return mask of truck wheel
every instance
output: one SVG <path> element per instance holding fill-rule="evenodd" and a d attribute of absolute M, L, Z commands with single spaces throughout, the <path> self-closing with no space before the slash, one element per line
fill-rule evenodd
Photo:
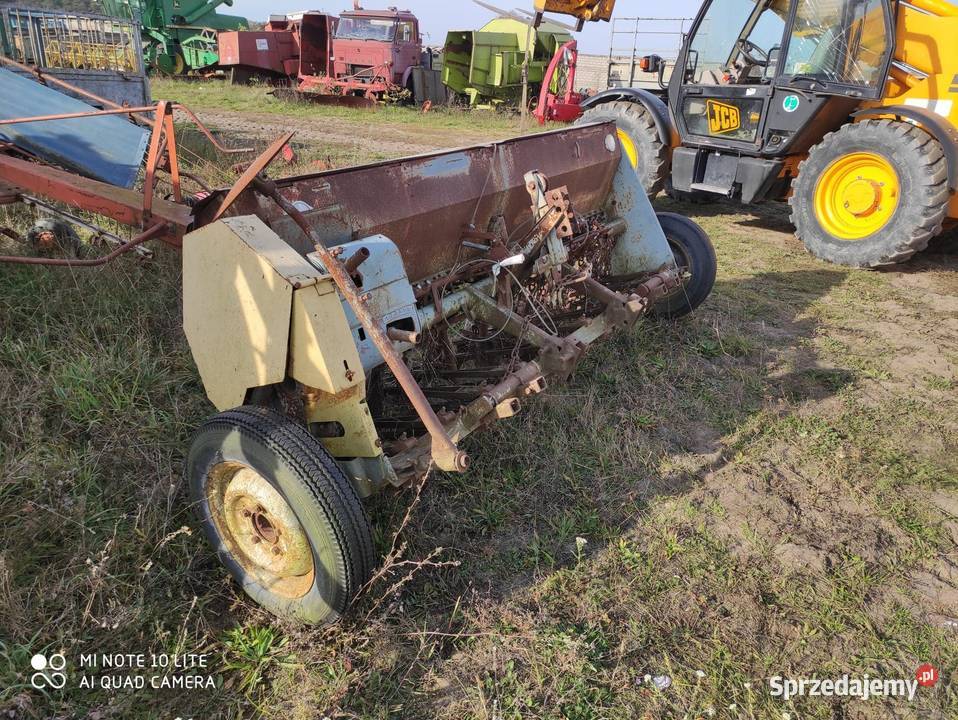
<path fill-rule="evenodd" d="M 652 198 L 663 189 L 668 170 L 668 148 L 659 136 L 654 120 L 648 110 L 640 102 L 616 101 L 601 104 L 586 110 L 576 124 L 613 121 L 617 124 L 617 133 L 621 147 L 638 175 L 648 195 Z"/>
<path fill-rule="evenodd" d="M 244 406 L 214 416 L 196 432 L 186 463 L 186 475 L 205 533 L 225 566 L 250 597 L 274 614 L 312 624 L 331 623 L 341 615 L 372 572 L 373 542 L 368 517 L 353 487 L 319 441 L 302 426 L 273 411 L 262 407 Z"/>
<path fill-rule="evenodd" d="M 887 120 L 868 120 L 847 125 L 828 135 L 810 151 L 808 158 L 801 163 L 789 202 L 797 235 L 812 254 L 827 261 L 852 267 L 874 267 L 902 262 L 927 246 L 929 240 L 940 233 L 949 200 L 946 162 L 940 143 L 922 129 L 909 123 Z"/>
<path fill-rule="evenodd" d="M 674 213 L 660 212 L 657 216 L 680 269 L 684 270 L 691 275 L 682 286 L 659 301 L 652 309 L 652 314 L 658 317 L 675 319 L 689 314 L 705 301 L 711 292 L 716 278 L 717 262 L 715 251 L 708 236 L 700 226 L 686 217 Z"/>

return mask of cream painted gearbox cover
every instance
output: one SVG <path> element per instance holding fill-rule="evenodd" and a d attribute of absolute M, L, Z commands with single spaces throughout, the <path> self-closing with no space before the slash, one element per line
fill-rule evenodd
<path fill-rule="evenodd" d="M 293 377 L 327 392 L 337 392 L 364 381 L 361 365 L 333 281 L 314 267 L 254 215 L 222 220 L 187 235 L 183 247 L 183 327 L 210 401 L 220 410 L 242 405 L 249 389 L 284 381 L 290 356 L 290 326 L 299 327 L 299 352 L 292 348 L 292 356 L 303 356 Z M 307 316 L 292 324 L 295 294 L 297 312 Z M 350 367 L 358 372 L 346 374 Z"/>

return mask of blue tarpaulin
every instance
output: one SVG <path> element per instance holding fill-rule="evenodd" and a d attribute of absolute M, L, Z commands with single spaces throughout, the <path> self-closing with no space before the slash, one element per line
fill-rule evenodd
<path fill-rule="evenodd" d="M 128 121 L 124 115 L 107 116 L 0 125 L 0 137 L 45 160 L 91 178 L 130 189 L 135 183 L 150 136 L 149 131 Z M 88 112 L 97 109 L 33 80 L 4 69 L 0 69 L 0 119 Z"/>

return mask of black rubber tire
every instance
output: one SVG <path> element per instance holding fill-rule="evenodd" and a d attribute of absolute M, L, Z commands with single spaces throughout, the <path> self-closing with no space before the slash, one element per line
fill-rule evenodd
<path fill-rule="evenodd" d="M 657 216 L 678 264 L 680 268 L 687 269 L 691 275 L 685 283 L 683 287 L 671 293 L 656 304 L 651 311 L 654 316 L 670 319 L 676 319 L 689 314 L 701 305 L 709 296 L 715 283 L 717 270 L 717 260 L 715 251 L 709 237 L 699 225 L 685 216 L 667 212 L 659 212 Z"/>
<path fill-rule="evenodd" d="M 660 137 L 652 115 L 640 102 L 621 100 L 599 104 L 590 108 L 577 120 L 575 124 L 614 121 L 618 129 L 628 135 L 635 145 L 637 152 L 637 161 L 636 172 L 649 196 L 653 197 L 663 190 L 669 171 L 669 148 L 666 142 Z"/>
<path fill-rule="evenodd" d="M 798 177 L 793 181 L 790 203 L 796 233 L 810 253 L 823 260 L 850 267 L 875 267 L 900 263 L 927 247 L 928 242 L 941 232 L 949 200 L 946 160 L 940 142 L 914 124 L 884 119 L 875 119 L 847 125 L 827 135 L 810 151 L 807 159 L 800 164 Z M 836 238 L 823 229 L 816 216 L 814 198 L 817 182 L 829 165 L 841 156 L 857 152 L 868 152 L 881 155 L 891 163 L 899 177 L 900 199 L 898 207 L 885 226 L 868 237 L 853 241 Z"/>
<path fill-rule="evenodd" d="M 222 562 L 249 596 L 273 614 L 311 624 L 329 624 L 339 618 L 371 574 L 374 561 L 374 548 L 369 519 L 353 486 L 319 441 L 302 426 L 274 411 L 263 407 L 243 406 L 216 415 L 199 428 L 194 437 L 186 462 L 185 472 L 203 529 Z M 312 586 L 303 596 L 293 599 L 277 595 L 265 587 L 234 558 L 211 517 L 206 487 L 210 472 L 215 465 L 225 461 L 234 462 L 254 469 L 276 489 L 294 512 L 310 543 L 316 572 Z M 317 548 L 325 548 L 332 567 L 324 567 Z"/>

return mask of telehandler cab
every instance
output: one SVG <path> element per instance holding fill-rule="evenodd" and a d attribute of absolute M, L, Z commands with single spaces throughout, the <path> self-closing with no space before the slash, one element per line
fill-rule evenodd
<path fill-rule="evenodd" d="M 668 104 L 649 91 L 631 88 L 610 89 L 585 100 L 582 124 L 614 119 L 624 149 L 650 195 L 666 187 L 678 193 L 736 198 L 745 203 L 787 199 L 797 235 L 817 257 L 844 265 L 872 267 L 902 262 L 925 247 L 958 212 L 958 104 L 958 44 L 958 7 L 942 0 L 705 0 L 693 24 L 666 85 L 662 59 L 652 55 L 642 59 L 643 69 L 658 73 Z"/>

